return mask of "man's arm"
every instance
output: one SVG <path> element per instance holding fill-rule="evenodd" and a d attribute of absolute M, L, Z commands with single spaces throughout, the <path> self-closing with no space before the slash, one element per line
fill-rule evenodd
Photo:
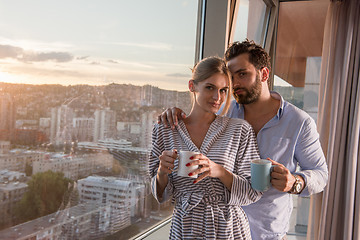
<path fill-rule="evenodd" d="M 291 190 L 296 180 L 294 174 L 298 176 L 302 186 L 300 193 L 301 196 L 308 196 L 315 193 L 321 192 L 327 184 L 328 176 L 328 170 L 325 158 L 320 144 L 315 122 L 309 117 L 304 123 L 300 131 L 295 147 L 294 159 L 298 162 L 301 169 L 300 171 L 293 173 L 283 165 L 270 159 L 275 167 L 274 167 L 271 175 L 272 179 L 271 182 L 274 188 L 283 192 L 287 192 Z"/>
<path fill-rule="evenodd" d="M 300 196 L 306 196 L 314 194 L 323 191 L 327 183 L 328 179 L 328 169 L 325 157 L 320 144 L 319 137 L 314 120 L 310 118 L 305 121 L 296 144 L 294 157 L 298 162 L 301 170 L 295 173 L 303 177 L 305 181 L 305 187 L 301 193 Z"/>
<path fill-rule="evenodd" d="M 293 187 L 296 180 L 295 176 L 291 173 L 289 169 L 288 169 L 283 165 L 269 158 L 266 159 L 271 161 L 273 166 L 274 166 L 273 171 L 271 175 L 271 183 L 274 188 L 280 191 L 285 192 L 289 192 Z M 302 184 L 302 189 L 298 192 L 302 192 L 302 191 L 305 187 L 305 182 L 304 178 L 300 175 L 298 175 L 300 180 Z"/>
<path fill-rule="evenodd" d="M 173 130 L 178 123 L 178 120 L 186 118 L 186 116 L 185 112 L 180 109 L 176 107 L 172 107 L 165 110 L 162 114 L 158 116 L 158 123 L 163 123 L 166 128 L 170 126 Z"/>

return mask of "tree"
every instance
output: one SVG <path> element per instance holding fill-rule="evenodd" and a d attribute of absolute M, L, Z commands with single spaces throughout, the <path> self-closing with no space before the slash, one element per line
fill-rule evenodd
<path fill-rule="evenodd" d="M 69 200 L 70 193 L 73 185 L 73 181 L 67 178 L 65 178 L 63 173 L 59 172 L 55 173 L 51 171 L 46 172 L 38 173 L 32 176 L 31 180 L 28 183 L 28 191 L 24 195 L 17 207 L 16 212 L 21 221 L 27 221 L 56 212 L 61 206 L 66 206 Z"/>

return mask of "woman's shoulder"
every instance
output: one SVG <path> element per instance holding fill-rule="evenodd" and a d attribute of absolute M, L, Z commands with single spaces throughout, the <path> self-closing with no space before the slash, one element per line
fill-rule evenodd
<path fill-rule="evenodd" d="M 223 123 L 223 125 L 227 125 L 226 126 L 227 131 L 234 133 L 232 134 L 238 133 L 241 135 L 251 133 L 249 132 L 253 132 L 253 128 L 252 127 L 246 120 L 237 118 L 231 118 L 224 116 L 220 116 L 222 117 L 219 117 Z"/>
<path fill-rule="evenodd" d="M 155 123 L 153 127 L 153 132 L 157 133 L 158 134 L 167 135 L 171 134 L 170 135 L 176 134 L 180 129 L 180 125 L 184 123 L 182 121 L 180 124 L 180 120 L 178 126 L 173 129 L 168 125 L 166 125 L 162 123 Z"/>
<path fill-rule="evenodd" d="M 171 131 L 171 128 L 170 127 L 166 127 L 163 123 L 155 123 L 153 126 L 153 132 L 159 133 L 163 133 L 169 131 L 169 128 Z"/>
<path fill-rule="evenodd" d="M 246 120 L 238 118 L 230 118 L 226 116 L 218 116 L 218 117 L 221 121 L 226 122 L 231 125 L 245 127 L 251 127 L 251 126 Z"/>

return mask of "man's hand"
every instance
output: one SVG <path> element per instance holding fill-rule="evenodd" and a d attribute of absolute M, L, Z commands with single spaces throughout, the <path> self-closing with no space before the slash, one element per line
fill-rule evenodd
<path fill-rule="evenodd" d="M 272 161 L 272 165 L 275 165 L 271 174 L 271 183 L 274 188 L 278 190 L 283 192 L 287 192 L 291 190 L 296 180 L 295 178 L 287 168 L 283 165 L 269 158 L 266 159 Z"/>
<path fill-rule="evenodd" d="M 158 116 L 158 123 L 163 123 L 165 127 L 166 127 L 170 126 L 173 130 L 178 123 L 179 118 L 180 119 L 182 119 L 186 118 L 186 114 L 181 109 L 174 107 L 173 107 L 165 110 L 162 114 Z"/>

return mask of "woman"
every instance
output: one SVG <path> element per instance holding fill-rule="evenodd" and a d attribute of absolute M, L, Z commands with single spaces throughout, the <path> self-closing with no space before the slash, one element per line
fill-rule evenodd
<path fill-rule="evenodd" d="M 225 100 L 225 112 L 229 106 L 231 94 L 231 85 L 230 74 L 224 61 L 217 57 L 209 57 L 198 63 L 193 69 L 192 78 L 189 82 L 189 89 L 193 96 L 193 102 L 192 109 L 188 117 L 179 123 L 176 129 L 165 128 L 162 124 L 156 124 L 153 131 L 153 142 L 149 165 L 149 172 L 151 179 L 153 196 L 160 202 L 167 201 L 171 196 L 175 203 L 170 234 L 170 239 L 251 239 L 247 217 L 241 207 L 257 201 L 261 197 L 261 193 L 251 188 L 250 181 L 250 160 L 259 158 L 254 132 L 248 123 L 240 119 L 232 119 L 215 115 Z M 189 159 L 194 159 L 188 166 L 200 166 L 195 170 L 188 176 L 199 174 L 197 179 L 179 176 L 173 170 L 177 163 L 177 150 L 188 150 L 202 153 L 194 155 Z"/>

